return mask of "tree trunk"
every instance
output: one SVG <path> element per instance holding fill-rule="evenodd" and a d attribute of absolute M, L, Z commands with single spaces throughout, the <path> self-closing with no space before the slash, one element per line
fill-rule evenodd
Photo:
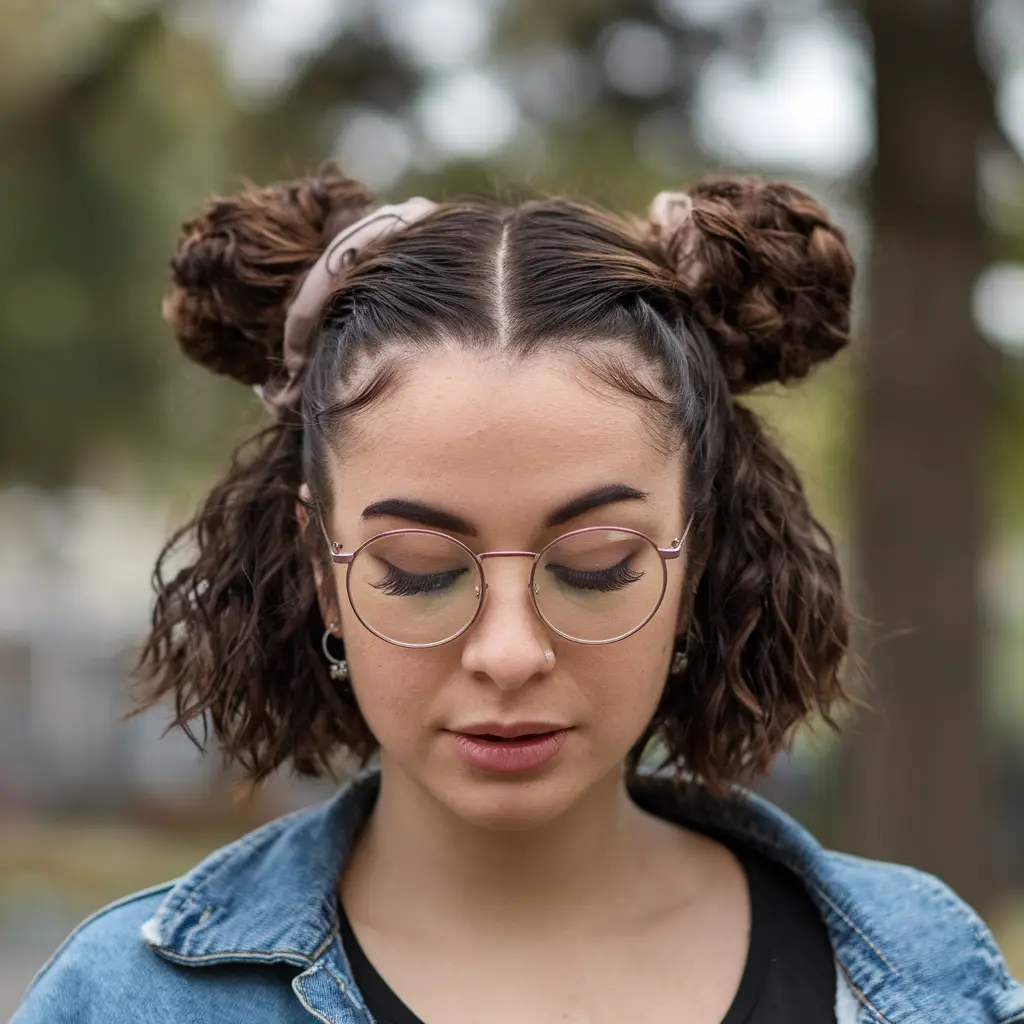
<path fill-rule="evenodd" d="M 978 207 L 979 148 L 992 122 L 990 88 L 977 59 L 971 4 L 964 0 L 865 0 L 864 7 L 874 36 L 878 152 L 870 188 L 873 249 L 869 274 L 869 329 L 863 354 L 855 471 L 857 568 L 864 596 L 859 608 L 873 620 L 868 656 L 872 685 L 868 698 L 877 713 L 862 715 L 849 731 L 844 845 L 855 853 L 914 865 L 935 872 L 977 907 L 989 907 L 998 885 L 993 772 L 987 748 L 979 576 L 984 547 L 984 469 L 989 401 L 986 347 L 971 318 L 971 289 L 985 263 L 986 233 Z"/>

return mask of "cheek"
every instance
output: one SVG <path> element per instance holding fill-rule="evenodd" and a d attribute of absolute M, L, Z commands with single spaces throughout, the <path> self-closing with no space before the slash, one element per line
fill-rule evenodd
<path fill-rule="evenodd" d="M 659 701 L 665 683 L 666 667 L 672 640 L 671 636 L 662 637 L 654 631 L 645 637 L 646 629 L 635 637 L 607 646 L 603 660 L 589 676 L 590 697 L 596 716 L 607 731 L 639 734 L 647 724 Z"/>
<path fill-rule="evenodd" d="M 345 648 L 350 667 L 352 685 L 361 711 L 372 733 L 384 747 L 406 744 L 428 729 L 437 694 L 445 676 L 423 652 L 405 649 L 389 644 L 369 633 L 353 616 L 351 621 L 343 616 L 345 624 Z"/>
<path fill-rule="evenodd" d="M 605 647 L 594 661 L 592 673 L 581 675 L 587 690 L 593 721 L 603 738 L 603 745 L 617 749 L 623 754 L 636 742 L 648 725 L 661 699 L 667 680 L 668 669 L 675 640 L 675 626 L 678 601 L 665 601 L 654 618 L 642 629 L 631 637 Z"/>

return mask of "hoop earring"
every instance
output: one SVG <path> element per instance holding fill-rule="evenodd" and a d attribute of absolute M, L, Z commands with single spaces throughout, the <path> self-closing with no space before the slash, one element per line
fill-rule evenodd
<path fill-rule="evenodd" d="M 332 679 L 343 683 L 349 680 L 349 668 L 347 660 L 335 657 L 331 652 L 328 645 L 330 639 L 337 624 L 332 622 L 327 627 L 323 635 L 321 644 L 323 652 L 329 664 L 329 672 Z"/>

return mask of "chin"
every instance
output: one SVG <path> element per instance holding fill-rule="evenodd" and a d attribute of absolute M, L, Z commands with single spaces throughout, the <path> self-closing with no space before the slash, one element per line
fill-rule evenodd
<path fill-rule="evenodd" d="M 530 773 L 498 775 L 460 768 L 454 775 L 446 772 L 443 784 L 435 792 L 435 796 L 463 821 L 481 828 L 501 831 L 518 832 L 545 827 L 570 813 L 596 791 L 618 777 L 618 772 L 585 760 L 567 760 Z"/>
<path fill-rule="evenodd" d="M 588 780 L 568 766 L 552 766 L 535 773 L 516 775 L 493 775 L 472 770 L 460 771 L 455 778 L 447 778 L 436 787 L 432 786 L 434 796 L 453 814 L 466 823 L 480 828 L 499 831 L 520 832 L 542 827 L 556 820 L 572 808 L 595 780 Z"/>

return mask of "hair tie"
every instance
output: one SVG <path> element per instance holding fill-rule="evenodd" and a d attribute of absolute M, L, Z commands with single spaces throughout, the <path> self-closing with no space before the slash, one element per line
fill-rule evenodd
<path fill-rule="evenodd" d="M 704 263 L 696 257 L 700 238 L 700 229 L 693 217 L 693 199 L 688 193 L 664 191 L 656 195 L 650 206 L 649 219 L 657 237 L 670 259 L 678 281 L 688 290 L 694 290 L 700 282 L 705 269 Z"/>
<path fill-rule="evenodd" d="M 385 235 L 401 230 L 436 209 L 437 204 L 422 197 L 413 197 L 400 204 L 382 206 L 341 230 L 329 240 L 324 251 L 305 276 L 286 313 L 283 335 L 283 376 L 252 387 L 267 409 L 280 419 L 286 410 L 297 406 L 301 393 L 301 381 L 304 369 L 309 360 L 312 343 L 334 281 L 350 264 L 358 252 Z"/>

